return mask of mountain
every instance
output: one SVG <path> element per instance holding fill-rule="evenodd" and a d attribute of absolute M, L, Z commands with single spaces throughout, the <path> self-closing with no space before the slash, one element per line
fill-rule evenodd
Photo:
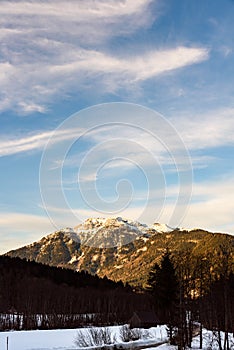
<path fill-rule="evenodd" d="M 189 230 L 174 229 L 164 224 L 155 223 L 150 226 L 134 221 L 118 218 L 89 218 L 83 223 L 72 229 L 68 228 L 55 232 L 30 245 L 8 252 L 8 256 L 24 258 L 51 265 L 69 268 L 79 271 L 84 270 L 102 277 L 106 276 L 115 281 L 121 280 L 139 288 L 145 287 L 149 271 L 155 262 L 159 263 L 163 253 L 169 248 L 176 265 L 184 264 L 184 268 L 198 269 L 201 263 L 206 266 L 207 272 L 212 271 L 212 276 L 219 276 L 228 257 L 228 265 L 234 270 L 234 237 L 227 234 L 214 233 L 199 229 Z"/>

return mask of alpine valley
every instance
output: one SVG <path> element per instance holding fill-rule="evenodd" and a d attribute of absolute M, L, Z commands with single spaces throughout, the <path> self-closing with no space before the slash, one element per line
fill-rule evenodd
<path fill-rule="evenodd" d="M 234 273 L 234 236 L 226 234 L 214 233 L 199 229 L 186 230 L 178 228 L 174 229 L 164 224 L 155 223 L 150 226 L 126 219 L 118 217 L 115 218 L 89 218 L 83 223 L 73 228 L 62 229 L 46 236 L 36 242 L 18 249 L 10 251 L 6 255 L 13 257 L 18 257 L 54 266 L 64 267 L 79 271 L 86 271 L 92 274 L 96 274 L 101 277 L 105 276 L 115 281 L 121 280 L 137 289 L 145 288 L 149 272 L 155 263 L 159 263 L 165 251 L 169 250 L 176 266 L 183 266 L 183 272 L 187 267 L 191 271 L 198 272 L 202 262 L 204 272 L 204 265 L 207 270 L 207 276 L 211 273 L 214 278 L 218 277 L 225 266 Z"/>

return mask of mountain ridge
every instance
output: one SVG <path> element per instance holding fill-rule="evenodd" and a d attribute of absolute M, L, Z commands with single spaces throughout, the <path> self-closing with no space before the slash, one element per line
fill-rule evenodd
<path fill-rule="evenodd" d="M 77 225 L 74 229 L 70 228 L 66 228 L 47 235 L 40 240 L 29 245 L 6 253 L 6 255 L 28 259 L 54 266 L 60 266 L 73 269 L 79 271 L 84 270 L 102 277 L 106 276 L 116 281 L 121 280 L 139 288 L 145 287 L 149 271 L 156 262 L 159 263 L 163 253 L 168 249 L 171 251 L 175 264 L 181 263 L 182 259 L 191 261 L 193 265 L 203 259 L 208 259 L 211 265 L 213 265 L 215 273 L 218 274 L 222 264 L 223 249 L 229 250 L 233 269 L 234 247 L 234 237 L 228 234 L 214 233 L 201 229 L 187 230 L 177 228 L 173 229 L 166 225 L 155 223 L 149 226 L 128 219 L 118 218 L 89 218 L 84 223 Z"/>

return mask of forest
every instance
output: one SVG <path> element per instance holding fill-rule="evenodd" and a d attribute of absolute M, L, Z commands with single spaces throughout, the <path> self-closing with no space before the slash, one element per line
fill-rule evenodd
<path fill-rule="evenodd" d="M 70 328 L 93 324 L 109 324 L 126 322 L 129 316 L 138 307 L 147 308 L 148 299 L 142 294 L 138 294 L 133 292 L 130 286 L 126 285 L 124 286 L 122 282 L 113 282 L 105 277 L 101 278 L 91 275 L 86 272 L 76 272 L 69 269 L 54 267 L 18 258 L 11 258 L 7 256 L 0 256 L 0 330 L 13 329 L 35 329 Z"/>
<path fill-rule="evenodd" d="M 164 254 L 160 264 L 155 264 L 149 274 L 147 291 L 151 296 L 152 305 L 157 313 L 161 322 L 168 325 L 168 333 L 171 344 L 177 344 L 179 349 L 183 349 L 190 348 L 194 334 L 200 334 L 200 349 L 202 349 L 203 343 L 202 331 L 203 327 L 213 331 L 219 344 L 219 349 L 230 349 L 228 333 L 234 333 L 234 275 L 232 271 L 232 266 L 233 260 L 231 252 L 227 250 L 223 250 L 224 257 L 222 266 L 219 269 L 219 273 L 214 273 L 214 268 L 207 259 L 200 259 L 195 262 L 190 260 L 188 256 L 181 256 L 180 260 L 174 261 L 169 251 Z M 225 332 L 224 347 L 221 343 L 221 331 Z"/>
<path fill-rule="evenodd" d="M 204 327 L 216 333 L 219 340 L 221 330 L 226 333 L 225 349 L 229 349 L 228 334 L 234 330 L 234 275 L 230 267 L 232 259 L 228 254 L 224 263 L 218 274 L 214 275 L 212 267 L 207 260 L 200 260 L 192 265 L 185 258 L 181 256 L 180 262 L 175 260 L 169 251 L 165 251 L 160 263 L 156 263 L 149 272 L 147 286 L 144 290 L 135 291 L 129 285 L 92 275 L 84 271 L 78 272 L 68 269 L 50 266 L 23 259 L 0 256 L 0 330 L 7 330 L 69 328 L 83 327 L 89 325 L 103 325 L 126 324 L 135 311 L 145 311 L 154 310 L 161 324 L 167 324 L 169 337 L 171 344 L 178 344 L 179 349 L 190 347 L 194 333 L 200 334 L 200 348 L 202 348 L 202 331 Z"/>

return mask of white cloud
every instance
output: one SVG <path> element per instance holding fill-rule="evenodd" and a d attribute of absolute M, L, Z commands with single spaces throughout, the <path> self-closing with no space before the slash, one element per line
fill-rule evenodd
<path fill-rule="evenodd" d="M 76 22 L 86 22 L 93 18 L 94 19 L 99 18 L 108 22 L 112 23 L 114 18 L 117 17 L 116 21 L 120 21 L 120 16 L 139 15 L 143 15 L 142 13 L 153 0 L 135 0 L 133 3 L 131 0 L 123 1 L 118 1 L 114 0 L 104 1 L 97 0 L 97 1 L 86 0 L 85 3 L 81 0 L 72 1 L 56 0 L 50 0 L 48 1 L 2 1 L 1 4 L 0 13 L 7 15 L 17 15 L 29 16 L 34 15 L 39 17 L 43 16 L 60 17 L 64 20 L 73 20 Z"/>
<path fill-rule="evenodd" d="M 0 223 L 1 229 L 0 238 L 1 242 L 0 247 L 0 253 L 4 253 L 10 250 L 24 245 L 29 244 L 41 238 L 45 235 L 55 230 L 48 217 L 41 216 L 37 215 L 26 214 L 15 212 L 0 212 Z"/>
<path fill-rule="evenodd" d="M 38 104 L 32 103 L 34 102 L 30 103 L 31 102 L 26 103 L 22 101 L 23 102 L 19 102 L 19 105 L 20 109 L 24 110 L 24 111 L 26 114 L 35 112 L 44 113 L 46 111 L 45 107 Z"/>
<path fill-rule="evenodd" d="M 0 156 L 5 156 L 29 151 L 43 148 L 51 135 L 52 136 L 53 132 L 47 131 L 49 132 L 44 132 L 32 135 L 33 136 L 28 136 L 17 138 L 13 138 L 10 140 L 4 140 L 0 141 Z"/>
<path fill-rule="evenodd" d="M 15 136 L 10 139 L 6 139 L 3 134 L 2 139 L 0 142 L 0 157 L 5 156 L 32 151 L 38 150 L 42 150 L 47 144 L 52 136 L 51 142 L 48 146 L 53 146 L 53 145 L 63 141 L 73 139 L 79 136 L 82 132 L 82 128 L 75 128 L 77 129 L 56 131 L 54 135 L 54 131 L 44 131 L 36 133 L 32 135 L 28 135 L 17 137 Z"/>
<path fill-rule="evenodd" d="M 193 190 L 192 197 L 185 216 L 181 224 L 185 228 L 201 228 L 216 232 L 221 232 L 234 234 L 234 223 L 233 216 L 234 206 L 233 197 L 234 185 L 233 178 L 230 174 L 211 181 L 204 181 L 197 183 L 193 183 Z M 162 220 L 166 223 L 169 214 L 173 208 L 171 204 L 167 203 L 165 210 L 162 216 Z M 178 194 L 178 187 L 172 186 L 167 188 L 168 195 L 173 199 Z"/>
<path fill-rule="evenodd" d="M 194 183 L 193 186 L 193 193 L 190 204 L 188 205 L 186 214 L 181 222 L 180 226 L 187 228 L 201 228 L 216 232 L 224 232 L 234 234 L 234 222 L 233 218 L 234 206 L 233 196 L 234 188 L 234 184 L 233 177 L 230 175 L 225 177 L 208 182 Z M 162 204 L 161 199 L 152 205 L 152 201 L 146 204 L 147 210 L 145 215 L 144 213 L 145 222 L 149 224 L 156 220 L 160 221 L 162 223 L 168 223 L 175 207 L 178 194 L 178 187 L 174 186 L 167 186 L 166 191 L 167 197 L 161 215 L 159 212 Z M 129 217 L 133 219 L 138 219 L 141 215 L 145 207 L 141 206 L 140 202 L 134 201 L 132 205 L 119 213 L 119 215 Z M 92 210 L 82 210 L 78 212 L 85 218 L 91 216 L 98 216 L 103 215 Z M 156 191 L 151 197 L 151 200 L 158 199 L 158 196 L 162 193 Z"/>
<path fill-rule="evenodd" d="M 7 227 L 9 228 L 10 227 L 12 231 L 16 231 L 15 230 L 19 231 L 24 232 L 25 228 L 28 231 L 33 229 L 33 230 L 37 229 L 36 230 L 40 229 L 42 231 L 47 230 L 49 226 L 51 230 L 51 225 L 48 218 L 42 216 L 36 215 L 11 212 L 2 212 L 4 213 L 0 213 L 0 224 L 3 229 Z"/>
<path fill-rule="evenodd" d="M 149 53 L 128 58 L 117 58 L 98 51 L 80 51 L 75 61 L 69 63 L 51 67 L 51 73 L 63 74 L 86 71 L 85 72 L 116 74 L 115 78 L 121 74 L 121 76 L 118 83 L 126 81 L 126 80 L 131 81 L 145 80 L 166 72 L 172 70 L 203 61 L 208 58 L 208 51 L 202 48 L 198 48 L 176 47 L 178 48 L 159 50 L 155 50 Z"/>
<path fill-rule="evenodd" d="M 150 52 L 146 53 L 144 48 L 140 47 L 134 52 L 129 53 L 129 49 L 123 50 L 122 56 L 117 56 L 108 49 L 110 40 L 117 36 L 128 35 L 151 24 L 153 19 L 159 15 L 159 10 L 155 9 L 155 3 L 151 0 L 130 0 L 94 1 L 59 1 L 51 0 L 49 1 L 2 1 L 0 9 L 0 22 L 2 29 L 0 36 L 1 45 L 1 56 L 0 73 L 1 93 L 0 110 L 15 109 L 19 112 L 29 113 L 38 112 L 42 113 L 46 111 L 48 103 L 59 95 L 64 95 L 74 92 L 78 93 L 87 87 L 103 92 L 113 92 L 122 87 L 128 90 L 130 86 L 163 73 L 203 61 L 208 58 L 208 52 L 205 48 L 191 47 L 180 47 L 159 49 L 154 49 Z M 154 12 L 150 10 L 154 5 Z"/>
<path fill-rule="evenodd" d="M 233 200 L 230 194 L 225 195 L 227 196 L 220 195 L 217 190 L 213 197 L 209 198 L 203 197 L 203 200 L 196 202 L 192 203 L 189 208 L 186 216 L 183 222 L 183 226 L 191 228 L 197 227 L 206 229 L 217 232 L 224 232 L 234 234 L 234 226 L 233 215 L 234 207 Z M 228 189 L 233 192 L 234 185 Z"/>
<path fill-rule="evenodd" d="M 191 201 L 187 208 L 184 218 L 178 218 L 178 220 L 182 220 L 179 226 L 189 229 L 196 228 L 206 229 L 215 232 L 221 232 L 234 234 L 234 222 L 233 218 L 234 206 L 233 197 L 234 187 L 234 183 L 231 177 L 226 179 L 221 179 L 210 182 L 194 183 L 193 188 L 193 193 Z M 162 193 L 158 190 L 151 194 L 151 200 L 147 203 L 146 193 L 141 191 L 136 193 L 136 198 L 143 197 L 139 200 L 135 200 L 130 203 L 129 207 L 125 208 L 114 214 L 110 212 L 103 212 L 91 209 L 75 208 L 72 210 L 77 217 L 77 221 L 84 220 L 89 217 L 118 216 L 126 217 L 144 222 L 150 224 L 156 221 L 168 224 L 176 205 L 176 199 L 178 195 L 178 187 L 172 186 L 168 186 L 166 189 L 167 198 L 163 206 L 163 198 L 159 197 Z M 54 218 L 58 215 L 58 221 L 62 217 L 66 218 L 69 213 L 67 209 L 51 208 L 47 208 L 54 213 Z M 76 219 L 71 223 L 76 226 Z"/>
<path fill-rule="evenodd" d="M 89 148 L 81 153 L 71 155 L 66 158 L 64 164 L 62 160 L 54 159 L 55 164 L 51 164 L 51 168 L 57 168 L 63 166 L 77 167 L 84 157 L 92 157 L 92 166 L 96 169 L 98 165 L 109 160 L 120 158 L 127 158 L 122 167 L 132 168 L 135 165 L 128 160 L 132 160 L 137 164 L 142 164 L 144 167 L 152 165 L 152 158 L 158 164 L 162 166 L 174 166 L 175 163 L 171 152 L 175 151 L 178 145 L 176 131 L 171 136 L 172 128 L 163 128 L 162 119 L 155 121 L 154 125 L 150 125 L 140 128 L 134 125 L 134 115 L 132 118 L 132 125 L 121 123 L 121 125 L 104 125 L 100 120 L 100 126 L 94 130 L 90 130 L 85 137 L 89 144 L 91 140 L 91 154 L 87 153 Z M 217 111 L 210 111 L 203 115 L 192 116 L 188 115 L 171 119 L 186 147 L 191 151 L 198 150 L 220 146 L 233 145 L 234 121 L 233 117 L 234 113 L 234 109 L 224 109 Z M 0 156 L 4 156 L 34 150 L 41 150 L 46 144 L 55 131 L 43 131 L 32 134 L 28 134 L 21 136 L 13 136 L 7 139 L 2 134 L 2 139 L 0 142 Z M 82 122 L 79 128 L 70 129 L 56 131 L 52 142 L 56 143 L 66 140 L 78 140 L 80 135 L 86 130 L 82 128 Z M 205 167 L 216 159 L 205 154 L 201 155 L 192 154 L 191 158 L 194 168 Z M 181 158 L 177 155 L 176 163 L 182 168 L 186 158 Z M 115 161 L 109 166 L 117 168 L 119 162 Z"/>
<path fill-rule="evenodd" d="M 47 216 L 33 215 L 16 212 L 1 212 L 0 217 L 1 235 L 0 233 L 1 247 L 1 253 L 8 251 L 24 245 L 29 244 L 39 239 L 49 233 L 66 226 L 72 227 L 89 217 L 102 217 L 121 216 L 141 221 L 150 224 L 156 221 L 163 223 L 169 223 L 169 219 L 173 212 L 178 194 L 178 188 L 170 185 L 167 189 L 167 195 L 169 199 L 164 204 L 164 208 L 162 200 L 152 203 L 153 197 L 158 198 L 161 192 L 155 191 L 149 203 L 144 201 L 144 206 L 141 205 L 141 200 L 130 203 L 130 206 L 114 214 L 91 209 L 79 208 L 73 208 L 45 207 L 51 213 L 56 225 L 52 225 Z M 216 232 L 224 232 L 234 234 L 234 222 L 233 218 L 234 206 L 233 197 L 234 187 L 234 183 L 231 176 L 226 178 L 218 179 L 212 182 L 195 183 L 193 187 L 193 197 L 186 214 L 180 225 L 185 228 L 201 228 Z M 136 197 L 140 198 L 142 195 L 145 200 L 145 194 L 141 190 Z M 67 218 L 73 219 L 67 223 Z"/>
<path fill-rule="evenodd" d="M 120 58 L 101 52 L 90 49 L 85 50 L 78 47 L 70 49 L 70 45 L 64 44 L 62 49 L 54 49 L 58 52 L 58 56 L 53 63 L 41 61 L 41 57 L 38 57 L 38 61 L 25 62 L 24 54 L 19 62 L 11 64 L 7 62 L 1 64 L 1 69 L 2 73 L 0 77 L 3 89 L 2 108 L 10 107 L 12 103 L 16 104 L 18 109 L 26 113 L 37 112 L 44 112 L 46 109 L 46 105 L 51 99 L 59 94 L 64 94 L 72 90 L 78 91 L 87 86 L 87 80 L 92 81 L 92 85 L 103 89 L 103 93 L 117 90 L 121 87 L 127 89 L 134 84 L 167 72 L 173 70 L 206 60 L 208 56 L 207 50 L 200 48 L 192 48 L 180 47 L 173 49 L 167 49 L 159 51 L 155 50 L 150 53 L 139 55 L 135 57 L 128 57 Z M 43 54 L 48 55 L 48 61 L 51 59 L 45 49 Z"/>
<path fill-rule="evenodd" d="M 225 145 L 234 145 L 234 140 L 233 136 L 234 132 L 234 108 L 222 108 L 224 109 L 206 111 L 206 113 L 202 113 L 194 114 L 194 112 L 190 112 L 185 115 L 172 117 L 171 121 L 178 131 L 183 141 L 188 149 L 193 150 L 201 150 L 206 148 L 210 148 L 217 147 Z"/>

